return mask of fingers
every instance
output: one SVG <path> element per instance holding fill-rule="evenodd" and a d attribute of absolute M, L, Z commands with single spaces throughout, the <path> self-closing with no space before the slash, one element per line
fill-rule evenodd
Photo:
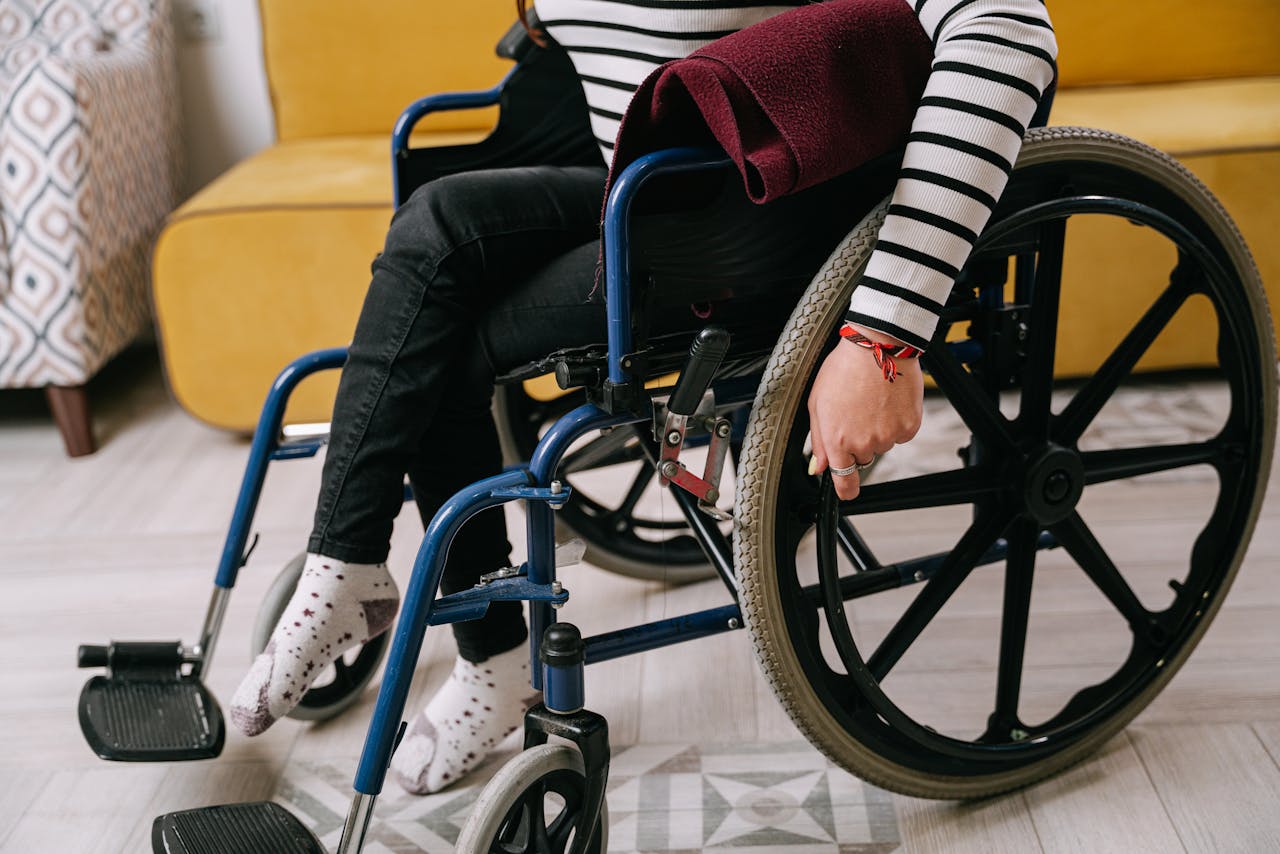
<path fill-rule="evenodd" d="M 851 472 L 845 475 L 839 475 L 832 471 L 832 478 L 836 493 L 843 500 L 850 500 L 857 497 L 860 490 L 860 473 L 856 468 Z M 838 458 L 844 455 L 836 452 L 831 463 L 833 468 L 846 468 L 855 464 L 851 457 L 848 462 L 841 462 Z"/>

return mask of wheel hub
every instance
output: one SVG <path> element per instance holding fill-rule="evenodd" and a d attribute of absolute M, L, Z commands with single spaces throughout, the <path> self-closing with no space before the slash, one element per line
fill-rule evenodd
<path fill-rule="evenodd" d="M 1084 484 L 1084 473 L 1080 455 L 1076 452 L 1050 443 L 1029 465 L 1023 480 L 1023 500 L 1026 508 L 1035 519 L 1043 524 L 1051 524 L 1067 517 L 1072 513 L 1083 492 Z"/>

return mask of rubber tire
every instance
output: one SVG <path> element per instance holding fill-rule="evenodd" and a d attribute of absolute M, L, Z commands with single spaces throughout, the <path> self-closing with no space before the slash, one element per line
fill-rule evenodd
<path fill-rule="evenodd" d="M 735 563 L 741 585 L 742 611 L 757 661 L 790 718 L 810 742 L 835 763 L 881 788 L 912 796 L 939 799 L 980 798 L 1023 787 L 1067 768 L 1093 753 L 1131 721 L 1167 684 L 1196 646 L 1226 594 L 1244 556 L 1243 546 L 1236 554 L 1220 594 L 1210 604 L 1206 619 L 1150 685 L 1122 710 L 1077 742 L 1035 764 L 980 778 L 926 774 L 891 762 L 855 741 L 828 712 L 803 674 L 788 637 L 778 589 L 773 530 L 779 514 L 774 500 L 790 425 L 800 405 L 807 378 L 846 305 L 871 253 L 888 205 L 887 198 L 850 233 L 824 265 L 794 311 L 766 368 L 749 421 L 739 471 L 736 511 Z M 1211 192 L 1183 166 L 1157 150 L 1119 134 L 1087 128 L 1053 127 L 1030 130 L 1018 162 L 1018 168 L 1069 157 L 1118 163 L 1176 189 L 1229 250 L 1252 307 L 1259 342 L 1272 344 L 1261 365 L 1265 400 L 1263 464 L 1243 543 L 1251 538 L 1263 500 L 1274 447 L 1277 411 L 1277 368 L 1273 325 L 1257 269 L 1234 223 Z"/>
<path fill-rule="evenodd" d="M 255 658 L 266 648 L 275 627 L 294 592 L 304 567 L 306 554 L 300 553 L 285 564 L 272 583 L 259 607 L 250 641 L 250 654 Z M 390 643 L 385 640 L 377 659 L 367 673 L 354 682 L 350 691 L 334 702 L 324 706 L 305 706 L 300 703 L 287 713 L 287 717 L 307 721 L 323 721 L 335 717 L 357 702 L 366 687 L 376 673 Z"/>
<path fill-rule="evenodd" d="M 572 771 L 584 776 L 583 758 L 576 748 L 562 744 L 536 746 L 522 752 L 504 765 L 486 785 L 477 798 L 456 842 L 455 854 L 489 854 L 489 843 L 495 838 L 508 811 L 517 798 L 541 777 L 556 771 Z M 597 852 L 605 852 L 608 848 L 608 820 L 607 803 L 602 803 L 600 810 Z"/>
<path fill-rule="evenodd" d="M 635 560 L 611 550 L 607 544 L 589 538 L 574 529 L 557 515 L 556 528 L 557 540 L 562 542 L 576 537 L 582 539 L 586 545 L 584 561 L 612 573 L 641 580 L 662 582 L 675 586 L 698 582 L 716 577 L 716 572 L 709 562 L 675 567 Z M 505 465 L 525 463 L 517 442 L 511 431 L 507 394 L 524 394 L 521 384 L 498 387 L 493 398 L 493 413 Z"/>

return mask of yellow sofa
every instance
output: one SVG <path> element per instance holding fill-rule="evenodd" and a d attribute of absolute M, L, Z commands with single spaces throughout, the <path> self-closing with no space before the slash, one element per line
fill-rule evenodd
<path fill-rule="evenodd" d="M 427 3 L 415 0 L 354 4 L 332 0 L 261 0 L 265 61 L 275 109 L 278 143 L 232 169 L 174 213 L 154 252 L 154 283 L 157 320 L 170 389 L 187 412 L 213 425 L 239 431 L 251 429 L 271 379 L 282 365 L 304 351 L 347 343 L 368 278 L 368 265 L 382 244 L 391 211 L 389 131 L 401 108 L 423 93 L 491 86 L 506 69 L 492 48 L 513 17 L 508 3 Z M 1050 5 L 1060 44 L 1061 87 L 1051 122 L 1102 127 L 1126 133 L 1176 155 L 1217 193 L 1250 242 L 1274 304 L 1280 303 L 1280 249 L 1271 237 L 1280 215 L 1280 4 L 1270 0 L 1134 0 L 1120 4 L 1075 0 Z M 1147 257 L 1142 240 L 1109 234 L 1077 241 L 1065 264 L 1090 272 L 1066 283 L 1059 370 L 1075 374 L 1092 369 L 1087 343 L 1096 335 L 1115 339 L 1144 306 L 1125 304 L 1125 280 L 1135 269 L 1168 269 L 1165 259 Z M 444 144 L 481 137 L 494 118 L 484 110 L 432 118 L 415 144 Z M 1165 335 L 1144 365 L 1148 367 L 1192 367 L 1211 358 L 1212 344 L 1202 336 Z M 291 404 L 290 421 L 328 420 L 335 376 L 307 381 Z"/>
<path fill-rule="evenodd" d="M 238 431 L 252 430 L 270 382 L 283 365 L 306 351 L 348 343 L 369 277 L 369 266 L 383 242 L 392 211 L 390 137 L 395 118 L 414 99 L 433 92 L 490 88 L 510 66 L 495 56 L 494 46 L 515 17 L 509 3 L 449 3 L 391 0 L 355 4 L 341 0 L 261 0 L 264 59 L 275 116 L 276 144 L 234 166 L 174 212 L 157 243 L 153 260 L 154 302 L 165 373 L 172 394 L 189 413 L 211 425 Z M 497 117 L 492 110 L 473 110 L 428 117 L 413 144 L 453 144 L 481 139 Z M 289 421 L 328 421 L 337 377 L 331 372 L 305 381 L 292 399 Z"/>

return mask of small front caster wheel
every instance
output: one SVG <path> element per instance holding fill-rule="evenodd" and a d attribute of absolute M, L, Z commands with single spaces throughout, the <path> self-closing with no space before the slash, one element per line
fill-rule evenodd
<path fill-rule="evenodd" d="M 486 786 L 479 796 L 456 843 L 456 854 L 562 854 L 570 849 L 583 803 L 585 780 L 583 761 L 578 749 L 565 745 L 540 745 L 524 751 L 505 765 Z M 602 803 L 594 840 L 586 850 L 590 854 L 607 851 L 608 820 L 606 807 Z"/>
<path fill-rule="evenodd" d="M 367 643 L 354 647 L 319 674 L 301 700 L 288 714 L 290 718 L 312 721 L 326 720 L 337 715 L 356 702 L 376 672 L 387 647 L 389 632 L 384 632 Z M 255 657 L 265 649 L 272 633 L 294 592 L 305 565 L 305 554 L 299 554 L 285 565 L 271 585 L 259 609 L 251 640 L 251 654 Z"/>

